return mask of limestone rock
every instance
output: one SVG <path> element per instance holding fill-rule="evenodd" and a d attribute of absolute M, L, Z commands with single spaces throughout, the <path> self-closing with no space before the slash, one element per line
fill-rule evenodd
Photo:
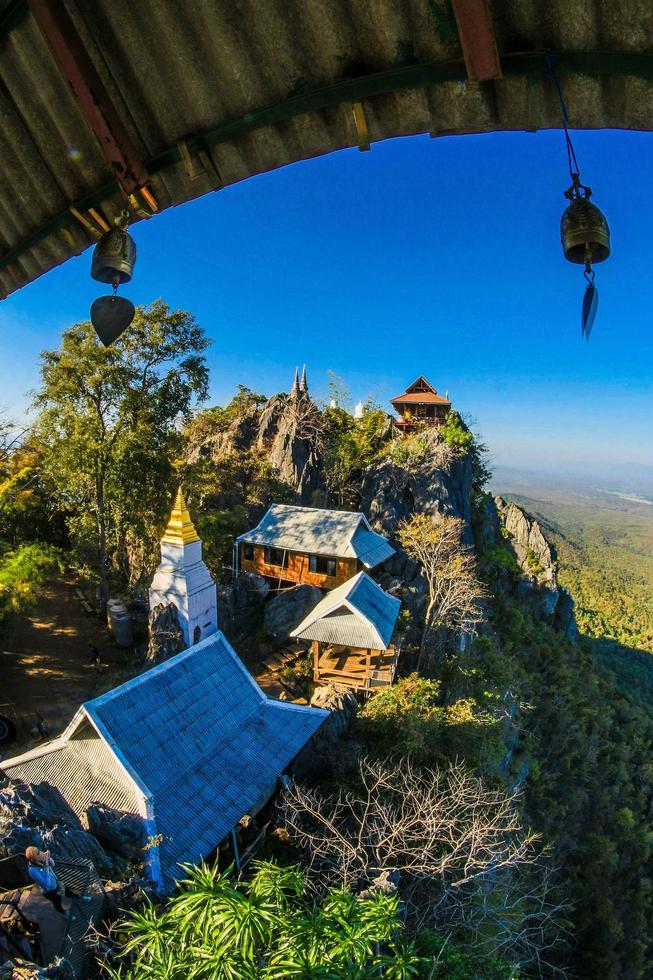
<path fill-rule="evenodd" d="M 350 691 L 341 691 L 328 686 L 317 686 L 311 699 L 311 706 L 326 709 L 331 713 L 303 748 L 293 763 L 291 771 L 294 778 L 301 779 L 314 777 L 316 773 L 332 773 L 341 761 L 342 753 L 338 753 L 338 743 L 349 735 L 354 723 L 358 706 L 355 694 Z M 356 753 L 348 746 L 344 761 L 354 765 Z"/>
<path fill-rule="evenodd" d="M 557 587 L 557 557 L 554 549 L 546 539 L 538 522 L 513 502 L 506 502 L 500 497 L 496 497 L 495 502 L 501 522 L 506 531 L 518 562 L 524 575 L 536 581 L 538 585 Z"/>
<path fill-rule="evenodd" d="M 253 403 L 244 407 L 241 414 L 233 419 L 226 428 L 206 435 L 197 445 L 192 446 L 188 456 L 188 463 L 195 463 L 202 459 L 210 459 L 215 460 L 235 452 L 239 453 L 248 451 L 256 439 L 259 421 L 259 411 Z"/>
<path fill-rule="evenodd" d="M 267 403 L 261 415 L 256 447 L 267 450 L 270 463 L 280 478 L 295 490 L 296 502 L 306 504 L 311 502 L 315 494 L 323 488 L 321 457 L 319 451 L 319 436 L 322 426 L 322 419 L 319 411 L 307 395 L 296 397 L 277 395 Z"/>
<path fill-rule="evenodd" d="M 262 609 L 270 589 L 270 583 L 262 576 L 249 572 L 243 572 L 231 583 L 218 586 L 218 603 L 221 629 L 232 643 L 236 643 L 255 629 L 259 622 Z"/>
<path fill-rule="evenodd" d="M 143 824 L 141 819 L 131 814 L 120 811 L 98 804 L 92 804 L 86 811 L 85 816 L 89 832 L 103 845 L 110 851 L 128 859 L 139 861 L 143 861 Z"/>
<path fill-rule="evenodd" d="M 288 639 L 290 633 L 317 604 L 322 599 L 322 592 L 315 585 L 301 584 L 283 591 L 267 603 L 265 610 L 265 629 L 268 635 L 276 642 L 282 644 Z"/>
<path fill-rule="evenodd" d="M 0 858 L 23 853 L 27 846 L 36 846 L 42 849 L 49 849 L 54 859 L 75 861 L 81 859 L 90 860 L 101 874 L 111 872 L 112 861 L 95 837 L 84 829 L 81 823 L 59 792 L 47 783 L 29 785 L 24 783 L 14 784 L 5 776 L 0 779 Z"/>
<path fill-rule="evenodd" d="M 472 460 L 469 454 L 462 457 L 455 456 L 435 429 L 424 434 L 422 453 L 412 461 L 400 464 L 389 457 L 368 469 L 364 475 L 361 491 L 362 508 L 375 529 L 386 536 L 393 537 L 401 520 L 415 513 L 452 515 L 465 521 L 464 538 L 466 544 L 472 544 L 471 515 Z"/>
<path fill-rule="evenodd" d="M 538 521 L 512 501 L 506 502 L 502 497 L 495 497 L 494 502 L 501 529 L 497 542 L 510 549 L 517 560 L 521 573 L 517 586 L 517 594 L 524 605 L 535 618 L 548 619 L 569 638 L 573 640 L 577 635 L 573 598 L 558 584 L 557 573 L 558 568 L 555 548 L 548 541 Z"/>
<path fill-rule="evenodd" d="M 327 743 L 334 743 L 348 733 L 352 726 L 357 712 L 357 699 L 352 691 L 341 691 L 328 686 L 318 686 L 313 693 L 310 704 L 314 707 L 328 710 L 330 715 L 314 735 L 315 744 L 325 745 Z"/>
<path fill-rule="evenodd" d="M 166 605 L 161 604 L 155 605 L 150 614 L 149 621 L 149 642 L 146 660 L 148 667 L 154 666 L 167 660 L 184 650 L 186 646 L 183 632 L 179 623 L 178 611 L 173 602 Z"/>

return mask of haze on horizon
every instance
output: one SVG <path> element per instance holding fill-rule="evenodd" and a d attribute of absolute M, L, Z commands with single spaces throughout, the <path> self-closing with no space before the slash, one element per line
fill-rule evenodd
<path fill-rule="evenodd" d="M 580 309 L 584 288 L 582 269 L 564 262 L 558 230 L 568 178 L 561 132 L 496 134 L 436 139 L 413 137 L 374 144 L 370 153 L 346 150 L 256 177 L 134 226 L 138 255 L 134 281 L 120 291 L 139 304 L 161 297 L 171 305 L 192 310 L 214 340 L 209 356 L 212 382 L 211 403 L 226 403 L 239 383 L 269 395 L 289 388 L 296 365 L 307 364 L 313 394 L 326 400 L 329 370 L 345 378 L 354 403 L 370 397 L 383 406 L 422 373 L 464 414 L 474 418 L 495 463 L 555 474 L 639 474 L 653 482 L 652 370 L 650 236 L 643 207 L 653 170 L 653 134 L 603 131 L 573 135 L 584 178 L 611 224 L 612 257 L 595 268 L 601 303 L 590 343 L 580 339 Z M 37 385 L 39 351 L 57 346 L 63 328 L 87 317 L 90 304 L 104 289 L 89 278 L 89 251 L 8 298 L 0 309 L 0 405 L 14 418 L 28 406 L 27 391 Z"/>

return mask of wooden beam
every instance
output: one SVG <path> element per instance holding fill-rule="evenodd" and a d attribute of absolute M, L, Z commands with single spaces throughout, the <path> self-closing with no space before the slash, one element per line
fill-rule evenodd
<path fill-rule="evenodd" d="M 451 0 L 462 46 L 468 80 L 476 82 L 502 78 L 502 70 L 488 0 Z"/>
<path fill-rule="evenodd" d="M 352 111 L 356 129 L 359 150 L 363 152 L 370 150 L 369 134 L 366 116 L 362 102 L 357 102 L 352 104 Z"/>
<path fill-rule="evenodd" d="M 84 118 L 97 139 L 105 158 L 111 166 L 119 183 L 127 195 L 139 189 L 148 176 L 145 165 L 137 152 L 81 38 L 62 0 L 28 0 L 29 9 L 51 51 L 61 73 L 68 83 Z"/>

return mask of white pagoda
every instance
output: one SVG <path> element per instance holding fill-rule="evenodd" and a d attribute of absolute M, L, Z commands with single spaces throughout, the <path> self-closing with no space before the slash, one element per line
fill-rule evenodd
<path fill-rule="evenodd" d="M 216 586 L 202 557 L 202 543 L 192 522 L 180 487 L 166 530 L 161 541 L 161 562 L 154 576 L 149 592 L 150 611 L 157 605 L 173 603 L 177 608 L 179 622 L 188 648 L 217 631 L 217 597 Z"/>

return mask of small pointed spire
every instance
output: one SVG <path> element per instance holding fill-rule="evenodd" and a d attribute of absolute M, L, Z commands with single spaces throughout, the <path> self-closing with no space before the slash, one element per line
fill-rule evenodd
<path fill-rule="evenodd" d="M 162 540 L 171 543 L 185 545 L 200 540 L 189 514 L 188 509 L 183 494 L 181 486 L 179 486 L 169 521 L 163 536 Z"/>
<path fill-rule="evenodd" d="M 295 398 L 299 396 L 300 392 L 299 374 L 298 367 L 296 367 L 293 385 L 291 392 L 291 397 Z"/>
<path fill-rule="evenodd" d="M 307 369 L 304 363 L 301 381 L 300 389 L 303 394 L 308 395 Z"/>

